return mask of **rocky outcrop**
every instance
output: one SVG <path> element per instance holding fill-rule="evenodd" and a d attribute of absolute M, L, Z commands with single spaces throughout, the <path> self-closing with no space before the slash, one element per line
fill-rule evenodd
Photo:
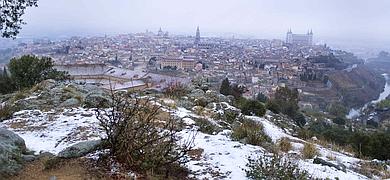
<path fill-rule="evenodd" d="M 93 140 L 91 141 L 86 141 L 77 143 L 65 149 L 58 153 L 58 157 L 63 158 L 76 158 L 81 157 L 98 149 L 98 148 L 101 144 L 101 140 Z"/>
<path fill-rule="evenodd" d="M 326 166 L 333 167 L 344 172 L 346 172 L 346 166 L 342 164 L 339 164 L 337 165 L 333 163 L 329 162 L 317 157 L 317 159 L 316 157 L 313 161 L 314 164 L 320 164 Z"/>
<path fill-rule="evenodd" d="M 90 93 L 85 97 L 84 102 L 85 106 L 89 108 L 100 107 L 108 107 L 110 102 L 110 98 L 106 95 L 103 93 L 99 93 L 93 92 L 91 93 Z"/>
<path fill-rule="evenodd" d="M 91 108 L 98 107 L 107 107 L 111 101 L 109 93 L 99 87 L 92 85 L 85 85 L 76 84 L 72 82 L 57 82 L 53 80 L 45 80 L 38 84 L 28 91 L 14 93 L 7 103 L 11 105 L 14 109 L 21 110 L 25 110 L 40 109 L 40 110 L 56 108 L 69 108 L 83 106 Z"/>
<path fill-rule="evenodd" d="M 358 108 L 371 101 L 377 98 L 383 90 L 385 84 L 385 80 L 382 75 L 378 74 L 367 68 L 363 66 L 358 66 L 349 72 L 345 71 L 339 71 L 335 72 L 329 76 L 330 80 L 332 84 L 332 91 L 338 92 L 339 96 L 341 100 L 347 107 L 352 108 Z"/>
<path fill-rule="evenodd" d="M 23 160 L 26 159 L 31 159 L 31 158 L 24 155 L 27 151 L 25 143 L 23 139 L 19 136 L 14 133 L 13 132 L 3 128 L 0 128 L 0 179 L 4 179 L 8 176 L 17 174 L 22 168 Z"/>

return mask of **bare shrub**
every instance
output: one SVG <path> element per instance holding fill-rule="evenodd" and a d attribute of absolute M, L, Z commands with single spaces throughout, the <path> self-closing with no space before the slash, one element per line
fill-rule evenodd
<path fill-rule="evenodd" d="M 96 111 L 100 126 L 104 132 L 106 137 L 103 139 L 107 147 L 110 151 L 110 156 L 124 167 L 138 173 L 145 175 L 150 175 L 150 174 L 170 176 L 173 168 L 181 165 L 187 161 L 186 154 L 192 149 L 195 134 L 192 134 L 188 139 L 180 141 L 178 134 L 179 128 L 179 123 L 169 115 L 163 115 L 162 107 L 149 98 L 141 98 L 135 93 L 120 93 L 111 93 L 112 102 L 109 109 L 99 109 Z"/>
<path fill-rule="evenodd" d="M 361 165 L 356 168 L 356 171 L 362 174 L 368 176 L 366 177 L 372 178 L 375 176 L 377 176 L 381 178 L 382 179 L 388 179 L 390 176 L 390 170 L 385 163 L 381 163 L 380 161 L 361 161 L 360 164 Z"/>
<path fill-rule="evenodd" d="M 302 154 L 303 158 L 307 159 L 311 159 L 315 157 L 317 155 L 319 155 L 318 150 L 317 150 L 315 145 L 311 143 L 305 143 L 303 148 L 302 150 Z"/>
<path fill-rule="evenodd" d="M 221 128 L 218 127 L 218 125 L 205 118 L 193 118 L 196 123 L 195 124 L 199 127 L 199 131 L 203 133 L 210 134 L 215 134 L 221 131 Z"/>
<path fill-rule="evenodd" d="M 263 125 L 258 122 L 249 119 L 243 118 L 245 119 L 242 119 L 239 125 L 233 126 L 231 136 L 233 140 L 237 140 L 238 141 L 242 140 L 246 143 L 253 145 L 260 145 L 265 142 L 269 142 L 271 141 L 269 137 L 263 132 Z"/>
<path fill-rule="evenodd" d="M 14 112 L 14 110 L 10 105 L 6 104 L 1 104 L 0 102 L 0 122 L 7 119 L 11 118 Z"/>
<path fill-rule="evenodd" d="M 248 159 L 249 163 L 246 165 L 249 169 L 245 170 L 247 177 L 251 179 L 269 179 L 273 180 L 280 179 L 292 179 L 303 180 L 310 179 L 307 171 L 301 170 L 298 167 L 298 165 L 293 163 L 287 159 L 284 159 L 275 154 L 271 157 L 261 156 L 256 159 Z"/>
<path fill-rule="evenodd" d="M 292 149 L 292 145 L 288 138 L 284 137 L 280 139 L 278 143 L 278 146 L 281 151 L 286 152 L 286 153 Z"/>
<path fill-rule="evenodd" d="M 189 93 L 186 87 L 182 83 L 178 82 L 170 82 L 167 87 L 163 89 L 163 92 L 166 96 L 171 97 L 181 97 Z"/>

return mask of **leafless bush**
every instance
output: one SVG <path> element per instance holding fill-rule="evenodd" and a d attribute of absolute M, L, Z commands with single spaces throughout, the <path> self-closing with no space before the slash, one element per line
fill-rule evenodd
<path fill-rule="evenodd" d="M 188 92 L 187 88 L 182 83 L 178 82 L 170 82 L 167 87 L 163 89 L 163 92 L 166 96 L 171 97 L 180 97 L 186 95 Z"/>
<path fill-rule="evenodd" d="M 7 119 L 11 118 L 14 112 L 14 110 L 10 105 L 3 103 L 5 104 L 1 104 L 0 102 L 0 122 Z"/>
<path fill-rule="evenodd" d="M 292 149 L 292 145 L 289 139 L 285 137 L 284 137 L 280 139 L 278 143 L 278 145 L 281 151 L 286 152 L 286 153 L 290 151 Z"/>
<path fill-rule="evenodd" d="M 156 103 L 150 98 L 142 98 L 135 93 L 123 93 L 121 94 L 112 92 L 112 102 L 109 109 L 97 109 L 97 116 L 101 128 L 105 133 L 106 137 L 104 138 L 107 148 L 110 149 L 110 155 L 119 163 L 126 168 L 141 174 L 148 175 L 152 174 L 169 176 L 171 168 L 181 165 L 187 161 L 186 154 L 192 149 L 195 134 L 191 135 L 188 139 L 180 141 L 178 134 L 179 128 L 178 121 L 174 119 L 167 113 L 161 110 L 161 106 Z"/>
<path fill-rule="evenodd" d="M 315 145 L 311 143 L 305 143 L 303 148 L 301 152 L 304 159 L 311 159 L 318 155 L 319 155 L 319 153 Z"/>

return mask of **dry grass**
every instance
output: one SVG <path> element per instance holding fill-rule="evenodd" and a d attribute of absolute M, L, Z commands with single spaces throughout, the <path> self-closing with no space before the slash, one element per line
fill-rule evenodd
<path fill-rule="evenodd" d="M 360 167 L 356 170 L 360 173 L 367 176 L 367 177 L 372 178 L 374 175 L 380 177 L 380 179 L 386 179 L 390 178 L 390 171 L 386 166 L 385 164 L 381 164 L 378 162 L 365 161 L 361 161 L 360 163 Z"/>
<path fill-rule="evenodd" d="M 50 168 L 45 168 L 46 164 L 51 159 L 48 157 L 44 157 L 37 160 L 27 164 L 26 165 L 19 175 L 10 178 L 10 180 L 22 180 L 20 179 L 36 180 L 49 179 L 54 176 L 60 180 L 83 180 L 87 179 L 91 180 L 104 179 L 111 179 L 102 173 L 95 171 L 91 164 L 87 160 L 78 158 L 78 159 L 61 160 L 56 163 L 56 165 Z"/>
<path fill-rule="evenodd" d="M 285 137 L 284 137 L 280 139 L 278 143 L 278 146 L 280 150 L 287 153 L 288 152 L 292 149 L 292 145 L 289 139 Z"/>
<path fill-rule="evenodd" d="M 304 159 L 312 159 L 316 156 L 320 154 L 319 153 L 318 150 L 317 150 L 315 145 L 311 143 L 305 143 L 303 148 L 301 152 Z"/>
<path fill-rule="evenodd" d="M 202 154 L 204 151 L 204 149 L 200 148 L 196 148 L 198 149 L 193 149 L 188 152 L 188 154 L 192 161 L 193 160 L 197 161 L 201 160 Z"/>
<path fill-rule="evenodd" d="M 18 119 L 20 120 L 9 122 L 11 123 L 6 123 L 8 124 L 10 128 L 15 129 L 15 131 L 39 131 L 43 130 L 47 128 L 47 124 L 33 125 L 29 124 L 28 120 L 24 119 Z"/>
<path fill-rule="evenodd" d="M 345 154 L 347 154 L 351 156 L 355 156 L 356 153 L 354 149 L 350 145 L 344 146 L 338 145 L 335 143 L 321 139 L 317 139 L 319 140 L 316 140 L 316 143 L 324 147 L 333 150 L 331 151 L 339 152 Z"/>
<path fill-rule="evenodd" d="M 25 99 L 28 95 L 27 96 L 28 91 L 26 90 L 22 90 L 17 92 L 16 93 L 13 98 L 13 100 L 14 102 L 22 99 Z"/>
<path fill-rule="evenodd" d="M 3 119 L 4 120 L 11 118 L 14 112 L 13 108 L 11 106 L 7 105 L 2 106 L 0 103 L 0 123 Z"/>
<path fill-rule="evenodd" d="M 242 141 L 249 144 L 254 145 L 261 145 L 266 142 L 270 142 L 271 141 L 269 137 L 263 132 L 263 125 L 258 122 L 248 119 L 243 119 L 240 125 L 236 126 L 233 127 L 231 136 L 233 140 Z"/>
<path fill-rule="evenodd" d="M 199 127 L 199 131 L 203 133 L 210 134 L 212 135 L 213 134 L 220 132 L 221 130 L 218 125 L 212 122 L 206 118 L 193 118 L 193 121 L 194 119 L 196 125 Z"/>

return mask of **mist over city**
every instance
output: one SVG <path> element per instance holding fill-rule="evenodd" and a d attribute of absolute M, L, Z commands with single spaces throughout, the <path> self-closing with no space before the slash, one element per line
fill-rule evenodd
<path fill-rule="evenodd" d="M 0 179 L 22 180 L 61 179 L 235 179 L 254 179 L 335 179 L 390 179 L 390 1 L 384 0 L 212 0 L 22 0 L 0 0 Z"/>
<path fill-rule="evenodd" d="M 376 48 L 390 44 L 390 30 L 389 13 L 390 2 L 383 0 L 367 1 L 363 0 L 351 1 L 339 1 L 335 0 L 325 1 L 316 1 L 304 0 L 288 1 L 278 0 L 274 1 L 256 0 L 246 0 L 238 2 L 233 0 L 221 0 L 209 1 L 205 0 L 195 1 L 167 0 L 168 1 L 142 0 L 131 1 L 119 0 L 108 2 L 101 0 L 94 1 L 82 0 L 59 0 L 55 1 L 41 0 L 38 8 L 30 9 L 26 12 L 25 18 L 28 23 L 24 28 L 21 34 L 29 37 L 34 36 L 48 37 L 80 35 L 96 35 L 122 33 L 141 32 L 146 30 L 155 31 L 160 27 L 172 33 L 190 35 L 194 33 L 195 27 L 199 25 L 206 36 L 233 36 L 245 38 L 278 39 L 284 38 L 284 34 L 289 27 L 295 32 L 303 33 L 312 28 L 316 34 L 315 43 L 326 43 L 337 46 L 359 46 L 367 48 L 367 44 L 372 45 Z M 348 41 L 350 45 L 343 42 Z"/>

